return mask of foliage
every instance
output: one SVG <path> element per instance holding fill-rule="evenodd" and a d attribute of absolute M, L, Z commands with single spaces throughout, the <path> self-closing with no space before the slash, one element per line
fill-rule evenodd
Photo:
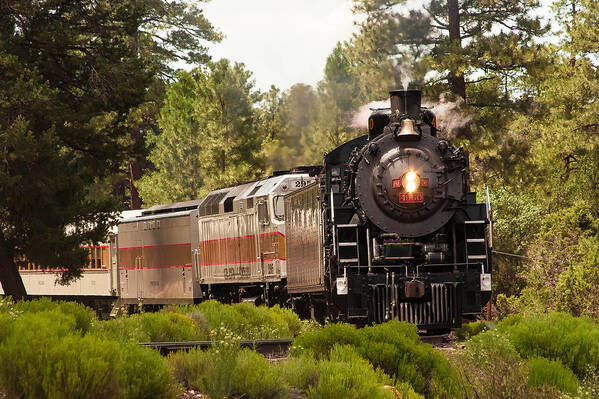
<path fill-rule="evenodd" d="M 125 388 L 124 399 L 149 399 L 158 398 L 163 399 L 174 398 L 178 392 L 178 387 L 165 359 L 156 351 L 141 347 L 135 343 L 121 344 L 120 380 L 121 386 Z"/>
<path fill-rule="evenodd" d="M 13 331 L 0 345 L 0 355 L 5 366 L 0 369 L 0 384 L 9 397 L 41 398 L 46 397 L 79 397 L 83 398 L 108 397 L 119 397 L 121 387 L 118 383 L 118 370 L 114 367 L 118 362 L 119 354 L 118 345 L 92 337 L 84 337 L 69 334 L 75 329 L 75 319 L 54 310 L 36 313 L 26 313 L 14 321 Z"/>
<path fill-rule="evenodd" d="M 218 398 L 227 397 L 234 394 L 247 395 L 251 398 L 276 398 L 283 397 L 288 388 L 280 382 L 276 368 L 270 365 L 267 359 L 253 351 L 247 349 L 239 350 L 239 337 L 235 338 L 230 332 L 225 332 L 218 337 L 214 336 L 213 346 L 208 350 L 193 349 L 188 352 L 179 352 L 168 356 L 168 363 L 176 378 L 186 387 L 196 389 L 208 394 L 212 398 Z"/>
<path fill-rule="evenodd" d="M 197 305 L 179 307 L 184 314 L 192 314 L 197 311 L 203 315 L 211 329 L 223 327 L 230 331 L 247 339 L 275 339 L 292 338 L 300 332 L 302 325 L 298 316 L 289 309 L 276 306 L 270 308 L 263 306 L 256 306 L 250 303 L 242 303 L 226 305 L 214 300 L 209 300 Z"/>
<path fill-rule="evenodd" d="M 201 327 L 190 318 L 186 316 L 176 313 L 141 313 L 105 321 L 99 323 L 97 329 L 98 333 L 110 338 L 126 342 L 158 342 L 202 340 L 208 339 L 209 331 Z"/>
<path fill-rule="evenodd" d="M 456 395 L 458 391 L 457 376 L 456 372 L 445 358 L 428 345 L 421 343 L 415 326 L 404 322 L 392 321 L 379 325 L 366 327 L 357 330 L 347 324 L 330 324 L 320 330 L 306 333 L 296 338 L 292 350 L 293 355 L 311 355 L 318 359 L 331 359 L 333 348 L 337 345 L 347 345 L 354 348 L 360 357 L 370 362 L 375 368 L 379 368 L 392 378 L 394 383 L 406 382 L 410 384 L 416 392 L 433 397 L 444 397 Z"/>
<path fill-rule="evenodd" d="M 485 331 L 489 330 L 489 327 L 487 323 L 482 321 L 475 321 L 477 322 L 463 323 L 461 327 L 456 329 L 454 333 L 458 338 L 463 339 L 468 339 L 472 337 Z"/>
<path fill-rule="evenodd" d="M 192 72 L 180 72 L 177 80 L 167 90 L 165 104 L 161 111 L 159 123 L 162 133 L 152 138 L 149 158 L 156 169 L 143 177 L 139 183 L 139 191 L 147 204 L 173 202 L 200 198 L 212 190 L 261 177 L 265 165 L 260 155 L 264 138 L 260 133 L 259 113 L 255 109 L 260 99 L 259 92 L 255 91 L 251 74 L 242 63 L 231 64 L 227 59 L 211 62 L 206 69 L 197 69 Z"/>
<path fill-rule="evenodd" d="M 261 355 L 251 350 L 245 349 L 238 354 L 235 367 L 232 378 L 232 383 L 235 391 L 241 394 L 246 394 L 251 398 L 262 398 L 267 399 L 280 397 L 286 389 L 281 382 L 275 367 L 270 366 L 268 360 Z"/>
<path fill-rule="evenodd" d="M 169 63 L 179 59 L 190 62 L 204 62 L 207 57 L 205 42 L 219 40 L 220 36 L 197 8 L 183 1 L 144 0 L 135 2 L 125 1 L 88 0 L 69 2 L 7 0 L 0 3 L 0 141 L 0 221 L 0 275 L 5 293 L 21 299 L 25 293 L 15 263 L 15 259 L 64 268 L 63 283 L 79 276 L 87 254 L 79 246 L 101 241 L 105 238 L 119 204 L 110 192 L 110 181 L 126 165 L 129 155 L 135 152 L 131 138 L 138 126 L 133 121 L 139 106 L 151 96 L 148 89 L 164 74 L 170 74 Z"/>
<path fill-rule="evenodd" d="M 524 257 L 526 249 L 534 242 L 539 220 L 542 214 L 542 207 L 534 196 L 519 189 L 508 187 L 490 188 L 490 200 L 493 212 L 493 235 L 494 247 L 499 251 Z M 519 294 L 526 284 L 526 280 L 521 274 L 525 267 L 523 258 L 496 254 L 493 259 L 494 266 L 493 291 L 505 295 L 514 295 Z"/>
<path fill-rule="evenodd" d="M 271 308 L 245 303 L 226 305 L 214 300 L 202 302 L 198 305 L 182 305 L 166 307 L 163 311 L 154 313 L 141 313 L 97 323 L 95 331 L 109 338 L 125 342 L 149 342 L 210 340 L 216 332 L 223 330 L 239 336 L 245 339 L 276 339 L 291 338 L 298 334 L 303 327 L 297 315 L 288 309 L 275 306 Z"/>
<path fill-rule="evenodd" d="M 393 398 L 391 392 L 383 389 L 383 385 L 389 382 L 389 378 L 378 371 L 374 370 L 373 366 L 359 356 L 352 347 L 336 345 L 331 352 L 331 359 L 316 360 L 305 356 L 301 356 L 283 362 L 279 365 L 282 379 L 290 385 L 306 393 L 306 398 L 322 398 L 341 397 L 364 398 Z M 406 392 L 410 392 L 408 387 Z"/>
<path fill-rule="evenodd" d="M 65 315 L 72 316 L 75 321 L 75 330 L 82 335 L 90 331 L 97 322 L 97 319 L 94 311 L 90 308 L 84 305 L 70 301 L 53 301 L 49 298 L 45 297 L 37 300 L 25 301 L 19 301 L 14 304 L 13 312 L 22 313 L 59 312 Z"/>
<path fill-rule="evenodd" d="M 293 355 L 300 355 L 308 352 L 317 359 L 327 358 L 330 351 L 334 345 L 350 345 L 356 347 L 360 345 L 361 336 L 360 331 L 349 325 L 344 323 L 336 323 L 334 324 L 328 324 L 321 329 L 305 333 L 297 337 L 294 341 L 291 350 Z"/>
<path fill-rule="evenodd" d="M 565 313 L 550 312 L 545 314 L 523 314 L 510 316 L 502 321 L 497 325 L 497 330 L 505 333 L 515 349 L 525 358 L 542 357 L 552 360 L 558 360 L 565 366 L 571 369 L 577 376 L 582 377 L 589 371 L 589 367 L 596 373 L 599 369 L 599 325 L 586 317 L 577 318 Z"/>
<path fill-rule="evenodd" d="M 477 95 L 477 81 L 482 86 L 490 83 L 495 86 L 492 97 L 501 101 L 501 86 L 505 85 L 505 90 L 514 90 L 514 78 L 535 64 L 538 47 L 532 39 L 543 35 L 548 29 L 541 25 L 540 18 L 532 15 L 532 11 L 539 5 L 537 1 L 525 2 L 514 0 L 496 3 L 484 1 L 454 2 L 458 16 L 456 21 L 448 12 L 448 7 L 453 1 L 432 0 L 426 7 L 410 6 L 407 1 L 354 0 L 354 13 L 363 17 L 358 23 L 359 31 L 348 44 L 348 51 L 356 76 L 365 76 L 361 81 L 361 92 L 368 101 L 382 97 L 386 89 L 407 86 L 407 80 L 423 83 L 426 73 L 432 69 L 437 72 L 431 80 L 434 86 L 431 91 L 438 93 L 454 85 L 451 78 L 477 76 L 468 86 L 468 93 L 474 97 L 474 103 L 483 98 Z M 465 98 L 464 94 L 452 87 L 453 92 Z M 447 78 L 446 83 L 440 83 Z"/>
<path fill-rule="evenodd" d="M 0 320 L 9 322 L 2 327 L 0 335 L 0 352 L 5 366 L 0 368 L 0 386 L 7 397 L 42 398 L 62 398 L 66 397 L 89 398 L 125 398 L 132 399 L 155 398 L 175 398 L 177 388 L 164 360 L 158 353 L 134 344 L 122 344 L 84 329 L 87 324 L 82 322 L 90 310 L 73 303 L 56 303 L 42 300 L 16 304 L 21 310 L 15 313 L 0 313 Z"/>
<path fill-rule="evenodd" d="M 312 87 L 298 82 L 281 95 L 279 109 L 279 119 L 277 130 L 272 132 L 272 138 L 277 141 L 269 146 L 268 158 L 275 170 L 283 170 L 299 165 L 311 164 L 311 160 L 306 157 L 305 152 L 318 150 L 310 146 L 311 138 L 315 132 L 315 127 L 320 105 L 318 94 Z"/>
<path fill-rule="evenodd" d="M 597 202 L 598 152 L 596 115 L 598 111 L 596 99 L 599 92 L 596 55 L 599 32 L 594 23 L 598 10 L 596 2 L 580 1 L 556 1 L 553 9 L 561 41 L 547 48 L 552 55 L 550 64 L 527 80 L 535 95 L 534 107 L 515 120 L 510 128 L 526 140 L 527 150 L 520 159 L 526 158 L 529 171 L 526 175 L 527 190 L 541 209 L 532 240 L 526 248 L 526 255 L 531 259 L 523 264 L 518 277 L 526 284 L 521 293 L 514 293 L 503 301 L 507 310 L 521 311 L 527 309 L 539 311 L 550 309 L 570 312 L 577 316 L 582 314 L 598 318 L 599 297 L 595 288 L 599 281 L 599 244 Z"/>
<path fill-rule="evenodd" d="M 528 365 L 520 356 L 506 336 L 494 330 L 477 335 L 467 342 L 465 350 L 460 355 L 458 362 L 464 390 L 464 398 L 512 398 L 517 399 L 554 397 L 555 395 L 550 392 L 540 390 L 528 384 Z"/>
<path fill-rule="evenodd" d="M 552 386 L 556 388 L 561 392 L 573 395 L 577 393 L 579 386 L 578 380 L 571 370 L 565 367 L 558 361 L 553 361 L 540 357 L 529 359 L 530 370 L 529 375 L 528 384 L 535 387 Z"/>
<path fill-rule="evenodd" d="M 335 397 L 368 398 L 393 398 L 392 393 L 384 389 L 378 379 L 372 379 L 377 377 L 372 368 L 367 362 L 363 363 L 338 362 L 334 361 L 321 361 L 319 364 L 319 377 L 317 386 L 309 387 L 307 391 L 307 398 L 314 399 L 322 399 Z"/>

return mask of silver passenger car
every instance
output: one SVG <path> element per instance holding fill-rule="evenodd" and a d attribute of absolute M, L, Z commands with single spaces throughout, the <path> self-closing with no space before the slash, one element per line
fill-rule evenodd
<path fill-rule="evenodd" d="M 201 200 L 158 206 L 146 209 L 140 217 L 121 220 L 118 226 L 118 251 L 120 298 L 122 304 L 149 304 L 194 303 L 194 298 L 201 297 L 201 291 L 193 275 L 191 253 L 191 230 L 190 217 Z"/>
<path fill-rule="evenodd" d="M 315 179 L 304 173 L 296 173 L 277 176 L 242 185 L 211 192 L 198 207 L 198 242 L 194 246 L 194 266 L 200 283 L 209 285 L 228 284 L 246 284 L 259 282 L 266 283 L 279 282 L 287 277 L 285 234 L 284 195 L 309 185 Z"/>

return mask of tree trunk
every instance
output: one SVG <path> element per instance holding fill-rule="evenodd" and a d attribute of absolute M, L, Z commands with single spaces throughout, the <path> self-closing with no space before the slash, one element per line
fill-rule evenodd
<path fill-rule="evenodd" d="M 461 53 L 462 47 L 461 48 L 460 17 L 458 0 L 448 0 L 447 7 L 448 7 L 449 27 L 449 38 L 452 45 L 452 50 Z M 465 80 L 463 75 L 458 69 L 456 65 L 454 70 L 450 71 L 450 75 L 449 78 L 452 92 L 457 95 L 465 99 L 466 95 Z"/>
<path fill-rule="evenodd" d="M 130 165 L 130 174 L 129 178 L 130 188 L 130 209 L 134 210 L 137 209 L 141 209 L 142 204 L 142 200 L 136 187 L 135 182 L 141 178 L 141 168 L 140 163 L 136 158 Z"/>
<path fill-rule="evenodd" d="M 12 254 L 8 249 L 5 242 L 0 237 L 0 281 L 5 295 L 10 296 L 15 300 L 21 300 L 26 298 L 26 291 L 16 264 L 15 263 Z"/>
<path fill-rule="evenodd" d="M 225 151 L 226 150 L 222 149 L 220 155 L 220 168 L 223 173 L 226 171 L 226 158 Z"/>

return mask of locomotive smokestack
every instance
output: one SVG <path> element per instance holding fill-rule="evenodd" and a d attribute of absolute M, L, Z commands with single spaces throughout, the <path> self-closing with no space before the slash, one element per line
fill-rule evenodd
<path fill-rule="evenodd" d="M 419 90 L 390 90 L 391 109 L 392 115 L 396 118 L 406 114 L 408 118 L 415 120 L 420 120 L 421 94 L 423 93 Z"/>

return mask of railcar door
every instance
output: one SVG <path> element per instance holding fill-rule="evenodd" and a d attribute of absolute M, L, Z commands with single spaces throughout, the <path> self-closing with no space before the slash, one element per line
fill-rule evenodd
<path fill-rule="evenodd" d="M 138 252 L 139 256 L 136 259 L 135 270 L 137 286 L 137 297 L 140 301 L 143 297 L 143 273 L 144 255 L 143 240 L 136 240 L 136 247 L 138 247 Z"/>
<path fill-rule="evenodd" d="M 268 233 L 269 222 L 269 218 L 267 198 L 262 198 L 257 202 L 258 211 L 257 242 L 259 258 L 259 271 L 260 279 L 264 281 L 266 273 L 267 266 L 265 263 L 269 256 L 270 255 L 269 250 L 265 245 L 263 245 L 264 240 Z"/>

